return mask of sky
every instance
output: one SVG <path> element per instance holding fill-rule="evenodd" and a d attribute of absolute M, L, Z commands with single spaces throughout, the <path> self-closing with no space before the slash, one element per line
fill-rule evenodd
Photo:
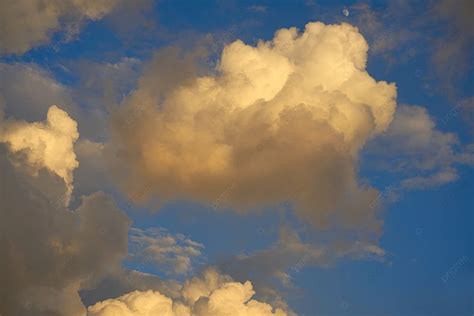
<path fill-rule="evenodd" d="M 34 316 L 231 316 L 469 316 L 474 314 L 474 169 L 474 63 L 474 6 L 471 0 L 375 1 L 99 0 L 8 0 L 0 2 L 0 315 Z"/>

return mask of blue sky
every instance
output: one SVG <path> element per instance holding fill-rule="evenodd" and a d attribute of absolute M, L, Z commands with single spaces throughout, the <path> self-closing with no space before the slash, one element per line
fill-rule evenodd
<path fill-rule="evenodd" d="M 328 24 L 348 23 L 357 26 L 369 45 L 367 72 L 375 79 L 395 83 L 397 87 L 397 113 L 404 105 L 408 114 L 399 114 L 400 127 L 415 105 L 421 108 L 419 115 L 434 125 L 419 133 L 429 133 L 430 141 L 415 148 L 404 144 L 417 137 L 411 130 L 393 129 L 383 135 L 368 139 L 355 164 L 358 180 L 380 191 L 381 203 L 377 217 L 382 222 L 381 229 L 373 240 L 384 252 L 383 256 L 351 254 L 331 256 L 326 260 L 282 267 L 291 280 L 290 284 L 270 283 L 296 315 L 357 316 L 445 316 L 465 316 L 474 314 L 474 245 L 473 224 L 474 160 L 472 119 L 474 82 L 472 75 L 473 34 L 465 27 L 472 26 L 473 12 L 468 2 L 432 1 L 344 1 L 147 1 L 141 10 L 119 9 L 96 20 L 85 19 L 72 39 L 65 41 L 65 31 L 58 28 L 50 31 L 51 39 L 20 53 L 4 53 L 0 58 L 1 64 L 34 67 L 65 90 L 78 107 L 96 114 L 104 129 L 79 125 L 79 131 L 92 141 L 106 143 L 110 137 L 108 118 L 114 110 L 108 113 L 97 105 L 106 100 L 104 91 L 109 78 L 114 90 L 113 107 L 126 106 L 127 97 L 139 86 L 139 79 L 147 70 L 157 51 L 169 46 L 181 47 L 183 53 L 192 52 L 200 45 L 208 47 L 208 54 L 201 66 L 211 74 L 225 45 L 237 39 L 254 46 L 258 40 L 271 40 L 276 30 L 295 26 L 301 31 L 308 22 L 319 21 Z M 102 185 L 101 175 L 97 175 L 97 187 L 111 195 L 137 228 L 144 230 L 158 226 L 171 236 L 181 235 L 202 245 L 199 256 L 191 256 L 191 268 L 182 275 L 169 272 L 170 267 L 153 261 L 123 260 L 122 267 L 182 281 L 199 273 L 208 266 L 217 266 L 241 283 L 251 276 L 258 280 L 256 299 L 269 299 L 258 290 L 269 285 L 258 268 L 228 266 L 230 261 L 250 265 L 255 261 L 239 261 L 243 256 L 252 257 L 277 245 L 283 228 L 294 231 L 305 245 L 331 248 L 351 233 L 315 227 L 295 212 L 293 204 L 261 205 L 254 211 L 239 213 L 228 207 L 215 207 L 205 201 L 198 202 L 186 196 L 157 205 L 158 192 L 148 201 L 131 202 L 134 196 L 112 181 Z M 124 72 L 99 72 L 103 65 L 117 65 L 125 60 L 134 64 Z M 90 193 L 91 189 L 79 183 L 72 202 L 73 207 L 80 205 L 79 193 Z M 5 112 L 7 116 L 14 112 L 8 98 Z M 105 84 L 94 90 L 89 83 L 96 85 L 94 79 Z M 8 94 L 7 85 L 1 85 L 0 92 Z M 444 141 L 449 133 L 458 141 Z M 85 293 L 87 304 L 96 303 Z M 64 97 L 53 95 L 52 99 L 61 102 Z M 447 158 L 439 153 L 445 150 L 451 152 Z M 443 60 L 443 48 L 451 55 Z M 460 12 L 465 4 L 470 12 Z M 455 21 L 470 19 L 465 25 Z M 221 188 L 223 194 L 232 188 Z"/>

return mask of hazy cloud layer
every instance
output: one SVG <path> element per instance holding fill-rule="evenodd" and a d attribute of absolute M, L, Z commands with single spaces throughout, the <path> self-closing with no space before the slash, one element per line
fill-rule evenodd
<path fill-rule="evenodd" d="M 457 170 L 457 164 L 474 164 L 474 155 L 469 146 L 463 148 L 455 134 L 448 132 L 443 132 L 438 129 L 435 122 L 424 107 L 409 105 L 403 105 L 398 107 L 395 117 L 388 130 L 373 141 L 368 148 L 368 152 L 375 160 L 375 165 L 383 169 L 403 176 L 400 187 L 410 189 L 432 187 L 455 181 L 458 177 Z M 449 112 L 437 125 L 442 125 L 452 118 Z"/>
<path fill-rule="evenodd" d="M 288 200 L 294 200 L 298 214 L 316 226 L 338 225 L 351 229 L 364 229 L 374 232 L 379 228 L 374 209 L 367 207 L 376 194 L 375 190 L 358 182 L 357 175 L 358 153 L 367 139 L 385 130 L 390 123 L 395 109 L 396 90 L 394 85 L 376 81 L 365 71 L 368 45 L 355 27 L 345 24 L 328 26 L 321 23 L 309 23 L 301 34 L 296 28 L 278 30 L 271 41 L 261 42 L 255 47 L 237 41 L 225 46 L 215 75 L 192 76 L 194 63 L 186 61 L 175 62 L 171 57 L 167 65 L 153 63 L 140 81 L 138 89 L 128 97 L 123 107 L 113 118 L 114 150 L 119 178 L 131 198 L 137 200 L 146 198 L 147 194 L 154 194 L 164 201 L 177 198 L 186 198 L 213 204 L 218 200 L 218 206 L 244 210 L 275 204 Z M 122 166 L 130 167 L 130 172 L 125 172 Z M 223 192 L 227 192 L 225 198 L 220 198 Z"/>

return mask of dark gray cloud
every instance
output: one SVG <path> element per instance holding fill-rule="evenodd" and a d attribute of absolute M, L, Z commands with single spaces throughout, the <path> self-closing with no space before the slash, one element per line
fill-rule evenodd
<path fill-rule="evenodd" d="M 99 279 L 120 268 L 120 264 L 127 251 L 127 235 L 129 219 L 117 209 L 113 201 L 103 193 L 97 193 L 83 198 L 80 206 L 74 210 L 66 209 L 62 203 L 66 189 L 63 181 L 55 175 L 43 169 L 35 177 L 28 173 L 20 157 L 14 157 L 15 165 L 12 164 L 13 159 L 4 146 L 0 144 L 0 258 L 0 315 L 83 315 L 84 308 L 77 291 L 94 280 Z"/>

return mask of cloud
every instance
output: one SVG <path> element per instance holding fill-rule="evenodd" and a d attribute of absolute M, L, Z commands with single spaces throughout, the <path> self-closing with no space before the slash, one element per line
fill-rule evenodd
<path fill-rule="evenodd" d="M 49 108 L 46 121 L 29 123 L 22 121 L 5 121 L 0 130 L 0 142 L 7 143 L 10 150 L 14 153 L 24 153 L 29 166 L 37 173 L 41 168 L 45 168 L 54 173 L 63 179 L 67 187 L 66 202 L 68 202 L 73 189 L 73 170 L 79 165 L 73 148 L 74 142 L 78 139 L 79 135 L 76 122 L 64 111 L 54 105 Z"/>
<path fill-rule="evenodd" d="M 247 7 L 248 10 L 255 13 L 266 13 L 267 11 L 267 7 L 263 5 L 255 5 L 255 4 Z"/>
<path fill-rule="evenodd" d="M 350 7 L 353 14 L 356 25 L 360 28 L 362 33 L 366 36 L 370 44 L 370 53 L 376 55 L 380 55 L 391 62 L 394 62 L 396 58 L 405 58 L 409 55 L 413 54 L 413 48 L 409 49 L 405 49 L 406 46 L 414 43 L 414 41 L 419 40 L 421 35 L 416 27 L 409 29 L 401 28 L 393 22 L 398 22 L 407 16 L 411 16 L 415 13 L 413 7 L 402 1 L 390 1 L 383 10 L 374 10 L 369 4 L 361 2 Z M 391 56 L 395 50 L 399 54 L 396 56 Z"/>
<path fill-rule="evenodd" d="M 368 46 L 356 28 L 347 24 L 327 25 L 320 23 L 309 23 L 301 34 L 296 28 L 278 30 L 270 42 L 261 41 L 254 47 L 237 40 L 225 46 L 216 71 L 207 75 L 194 75 L 192 58 L 168 58 L 167 65 L 152 63 L 140 81 L 137 89 L 125 101 L 123 106 L 112 118 L 113 134 L 111 162 L 115 159 L 118 180 L 130 197 L 139 200 L 149 195 L 156 195 L 163 201 L 185 198 L 211 204 L 231 187 L 231 191 L 219 203 L 219 207 L 228 207 L 242 211 L 292 200 L 300 217 L 319 227 L 338 225 L 351 229 L 368 229 L 376 232 L 379 228 L 375 210 L 366 207 L 376 194 L 374 189 L 359 183 L 357 176 L 358 153 L 368 139 L 385 130 L 391 121 L 395 108 L 396 89 L 394 84 L 374 80 L 365 70 Z M 123 165 L 129 167 L 129 171 L 124 171 Z"/>
<path fill-rule="evenodd" d="M 88 306 L 107 299 L 121 296 L 127 293 L 135 291 L 146 291 L 150 290 L 157 291 L 166 296 L 172 298 L 178 298 L 183 285 L 174 279 L 162 279 L 154 274 L 146 273 L 135 270 L 121 269 L 111 273 L 92 285 L 80 291 L 80 295 L 84 305 Z"/>
<path fill-rule="evenodd" d="M 119 0 L 102 0 L 98 1 L 78 0 L 54 0 L 50 1 L 32 0 L 8 0 L 2 2 L 0 6 L 0 54 L 20 54 L 24 53 L 32 48 L 49 42 L 53 34 L 62 29 L 66 35 L 66 39 L 78 33 L 81 23 L 85 20 L 98 20 L 116 8 L 123 1 Z"/>
<path fill-rule="evenodd" d="M 458 180 L 458 175 L 456 170 L 452 168 L 447 168 L 449 169 L 439 171 L 433 174 L 426 176 L 417 176 L 410 178 L 404 179 L 401 183 L 401 187 L 411 189 L 427 188 L 439 186 L 448 183 Z"/>
<path fill-rule="evenodd" d="M 114 315 L 118 316 L 151 315 L 184 316 L 222 316 L 229 315 L 268 316 L 272 315 L 287 316 L 286 312 L 280 309 L 275 310 L 268 304 L 251 299 L 255 293 L 250 282 L 240 283 L 231 281 L 228 277 L 220 275 L 216 270 L 206 270 L 201 278 L 196 277 L 186 282 L 183 287 L 179 298 L 173 300 L 156 291 L 135 291 L 114 299 L 109 299 L 89 307 L 88 314 L 92 316 L 101 316 Z"/>
<path fill-rule="evenodd" d="M 445 35 L 441 37 L 436 36 L 432 57 L 432 61 L 443 83 L 450 89 L 455 89 L 454 83 L 461 75 L 468 74 L 472 71 L 472 65 L 471 61 L 474 50 L 474 21 L 473 17 L 474 3 L 469 0 L 440 0 L 435 2 L 430 13 L 433 19 L 442 24 L 445 29 Z M 448 92 L 454 92 L 448 89 Z"/>
<path fill-rule="evenodd" d="M 219 269 L 239 281 L 250 279 L 261 297 L 265 297 L 266 301 L 277 302 L 281 300 L 282 292 L 294 288 L 293 278 L 307 267 L 325 267 L 332 264 L 342 257 L 348 256 L 357 259 L 368 259 L 385 260 L 386 252 L 370 240 L 357 240 L 358 236 L 351 241 L 335 240 L 325 243 L 303 240 L 297 232 L 287 227 L 283 227 L 280 231 L 279 238 L 270 248 L 248 253 L 244 253 L 222 260 L 218 264 Z"/>
<path fill-rule="evenodd" d="M 24 63 L 16 63 L 10 64 L 0 63 L 0 103 L 3 103 L 5 116 L 28 121 L 38 121 L 43 119 L 50 105 L 57 104 L 78 122 L 79 131 L 82 137 L 94 140 L 103 140 L 106 128 L 106 114 L 105 101 L 109 101 L 113 97 L 97 96 L 98 89 L 107 95 L 109 90 L 122 85 L 117 83 L 124 81 L 121 77 L 130 75 L 131 71 L 126 61 L 115 64 L 106 64 L 98 66 L 94 74 L 96 79 L 91 81 L 79 71 L 65 69 L 71 75 L 79 77 L 77 86 L 67 86 L 58 81 L 51 72 L 36 64 Z M 90 70 L 90 66 L 83 64 L 81 68 Z M 53 67 L 65 67 L 62 65 L 56 65 Z"/>
<path fill-rule="evenodd" d="M 117 209 L 111 198 L 101 192 L 83 198 L 77 209 L 71 210 L 65 207 L 63 202 L 67 193 L 66 185 L 60 176 L 46 168 L 40 169 L 35 177 L 28 170 L 29 160 L 14 160 L 10 151 L 4 144 L 0 144 L 0 198 L 2 202 L 0 206 L 0 264 L 0 314 L 5 315 L 84 315 L 86 311 L 78 294 L 79 290 L 120 268 L 120 264 L 127 254 L 127 235 L 129 219 Z"/>
<path fill-rule="evenodd" d="M 460 115 L 462 119 L 465 123 L 468 128 L 468 131 L 472 134 L 474 134 L 474 96 L 470 96 L 463 99 L 450 111 L 449 116 L 446 121 L 448 121 L 459 114 L 459 112 L 462 114 Z"/>
<path fill-rule="evenodd" d="M 155 227 L 144 230 L 137 228 L 131 228 L 129 236 L 129 259 L 133 261 L 138 261 L 142 263 L 151 263 L 155 268 L 158 267 L 168 272 L 176 274 L 186 274 L 190 272 L 192 268 L 192 260 L 197 257 L 201 256 L 201 250 L 205 247 L 201 244 L 193 241 L 181 234 L 173 235 L 167 232 L 165 229 Z"/>
<path fill-rule="evenodd" d="M 4 103 L 6 114 L 8 116 L 29 121 L 33 120 L 37 121 L 43 118 L 48 109 L 51 104 L 61 104 L 68 113 L 72 114 L 76 114 L 76 109 L 74 108 L 73 101 L 68 88 L 56 81 L 50 73 L 39 66 L 34 64 L 28 64 L 16 63 L 12 64 L 0 63 L 0 95 Z"/>
<path fill-rule="evenodd" d="M 96 109 L 100 109 L 109 112 L 134 88 L 138 77 L 141 64 L 140 59 L 124 57 L 114 62 L 96 62 L 88 60 L 74 60 L 74 62 L 65 62 L 67 71 L 77 78 L 77 82 L 74 87 L 74 94 L 80 102 Z M 107 123 L 103 122 L 104 126 Z"/>
<path fill-rule="evenodd" d="M 94 142 L 87 139 L 80 139 L 75 145 L 75 151 L 79 162 L 79 166 L 74 173 L 74 196 L 77 197 L 84 195 L 90 194 L 97 191 L 112 187 L 111 183 L 109 182 L 109 178 L 107 164 L 103 154 L 104 147 L 103 143 Z"/>
<path fill-rule="evenodd" d="M 467 145 L 466 149 L 460 146 L 459 141 L 455 134 L 448 132 L 444 132 L 438 129 L 433 119 L 424 106 L 402 105 L 398 107 L 393 121 L 388 130 L 373 141 L 368 147 L 369 157 L 373 158 L 376 166 L 405 177 L 400 183 L 400 187 L 408 189 L 435 187 L 447 183 L 453 182 L 458 178 L 456 164 L 473 164 L 474 156 Z M 453 113 L 447 113 L 440 122 L 444 123 L 452 118 Z"/>
<path fill-rule="evenodd" d="M 409 62 L 414 55 L 421 55 L 431 62 L 427 74 L 433 73 L 443 86 L 443 92 L 451 98 L 459 92 L 456 82 L 460 79 L 466 79 L 465 75 L 469 74 L 472 69 L 472 63 L 469 63 L 474 47 L 474 24 L 472 14 L 474 6 L 471 0 L 432 0 L 418 3 L 414 5 L 407 1 L 389 1 L 384 5 L 375 7 L 363 2 L 355 4 L 350 8 L 353 13 L 354 22 L 368 39 L 371 46 L 371 53 L 382 56 L 391 65 Z M 425 76 L 425 80 L 429 77 Z"/>
<path fill-rule="evenodd" d="M 64 68 L 70 74 L 77 77 L 77 83 L 73 86 L 67 86 L 56 80 L 51 72 L 35 64 L 16 63 L 10 64 L 0 63 L 0 121 L 7 117 L 10 122 L 24 120 L 30 122 L 43 120 L 52 104 L 58 104 L 62 110 L 66 111 L 71 119 L 77 122 L 77 128 L 81 138 L 74 142 L 74 149 L 79 166 L 74 169 L 74 190 L 72 200 L 73 204 L 83 195 L 88 195 L 97 191 L 107 189 L 113 185 L 109 182 L 108 167 L 104 154 L 104 147 L 103 143 L 107 132 L 107 112 L 112 110 L 119 99 L 114 100 L 130 89 L 132 79 L 125 79 L 125 77 L 133 77 L 135 67 L 139 65 L 137 60 L 126 58 L 116 63 L 107 63 L 103 64 L 95 63 L 78 62 L 77 67 L 83 70 L 84 74 L 74 67 Z"/>

